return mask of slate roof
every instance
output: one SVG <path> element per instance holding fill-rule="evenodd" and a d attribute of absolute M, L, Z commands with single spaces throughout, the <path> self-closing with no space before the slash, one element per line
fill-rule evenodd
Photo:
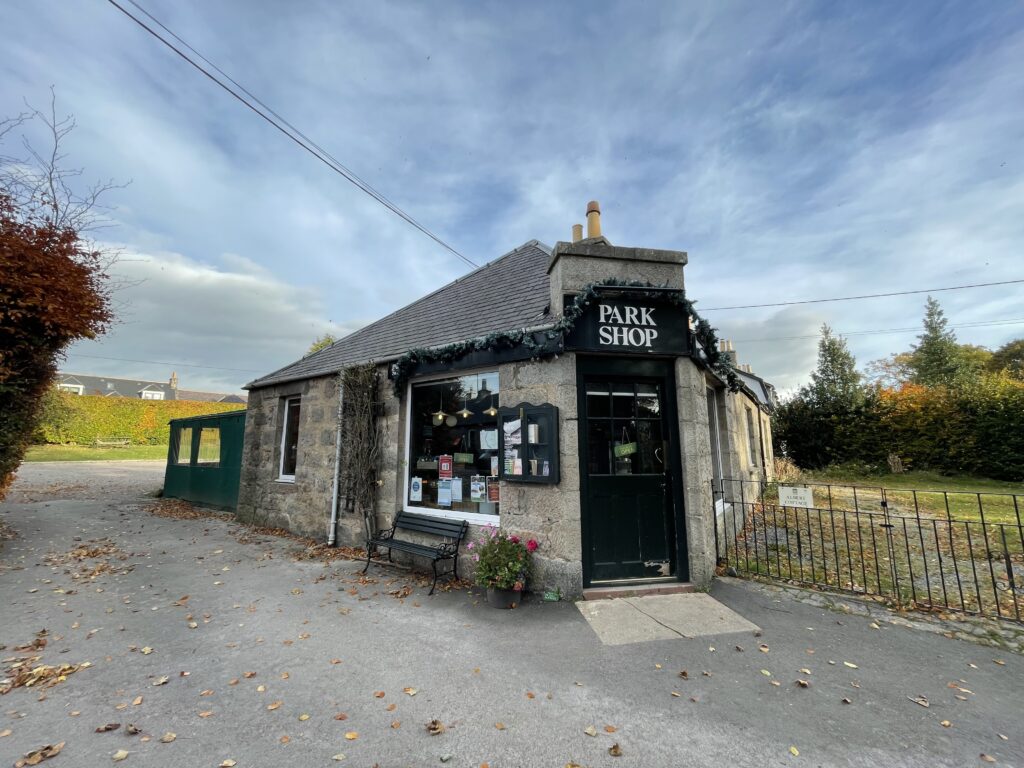
<path fill-rule="evenodd" d="M 247 394 L 232 394 L 196 391 L 171 388 L 170 382 L 159 382 L 59 372 L 57 384 L 79 385 L 83 387 L 82 395 L 88 395 L 140 399 L 142 391 L 162 391 L 164 400 L 187 400 L 207 402 L 247 403 Z"/>
<path fill-rule="evenodd" d="M 344 337 L 328 347 L 249 383 L 245 388 L 254 389 L 279 383 L 332 374 L 352 365 L 396 358 L 413 348 L 441 346 L 494 332 L 542 326 L 553 321 L 549 308 L 549 281 L 547 269 L 552 249 L 536 240 L 531 241 L 401 309 Z"/>
<path fill-rule="evenodd" d="M 747 388 L 751 391 L 758 401 L 769 413 L 774 412 L 777 405 L 777 398 L 774 387 L 755 374 L 744 371 L 736 368 L 735 373 Z"/>

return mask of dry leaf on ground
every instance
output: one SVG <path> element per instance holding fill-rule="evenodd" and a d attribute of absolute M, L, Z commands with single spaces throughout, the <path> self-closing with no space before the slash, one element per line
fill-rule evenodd
<path fill-rule="evenodd" d="M 174 741 L 177 737 L 174 732 L 166 732 L 160 739 L 160 743 L 170 743 Z"/>
<path fill-rule="evenodd" d="M 623 754 L 621 749 L 618 743 L 614 743 L 611 747 L 608 748 L 608 754 L 615 757 L 621 756 Z"/>
<path fill-rule="evenodd" d="M 102 733 L 112 731 L 117 729 L 120 727 L 120 723 L 108 723 L 94 729 L 96 733 Z"/>
<path fill-rule="evenodd" d="M 598 732 L 595 726 L 590 725 L 585 728 L 583 732 L 587 735 L 592 737 L 596 737 Z"/>
<path fill-rule="evenodd" d="M 354 731 L 350 731 L 345 733 L 345 738 L 350 741 L 358 739 L 359 733 Z"/>
<path fill-rule="evenodd" d="M 116 762 L 123 761 L 128 757 L 130 753 L 127 750 L 121 749 L 115 752 L 112 756 L 112 760 Z"/>
<path fill-rule="evenodd" d="M 434 719 L 427 723 L 425 727 L 430 735 L 438 735 L 445 732 L 445 726 L 440 720 Z"/>

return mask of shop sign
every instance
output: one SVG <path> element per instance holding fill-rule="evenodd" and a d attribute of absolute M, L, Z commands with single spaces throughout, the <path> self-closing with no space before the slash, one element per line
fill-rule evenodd
<path fill-rule="evenodd" d="M 780 485 L 778 488 L 779 504 L 783 506 L 809 508 L 813 508 L 813 493 L 812 488 Z"/>
<path fill-rule="evenodd" d="M 624 352 L 684 355 L 688 353 L 688 319 L 680 306 L 647 300 L 603 299 L 597 301 L 583 313 L 568 337 L 567 347 L 608 352 Z"/>
<path fill-rule="evenodd" d="M 438 457 L 438 467 L 439 479 L 453 479 L 453 456 L 449 455 L 442 455 Z"/>

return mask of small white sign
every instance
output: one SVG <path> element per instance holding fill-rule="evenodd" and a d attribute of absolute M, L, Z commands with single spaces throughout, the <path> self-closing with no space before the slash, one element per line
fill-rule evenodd
<path fill-rule="evenodd" d="M 412 477 L 410 480 L 410 502 L 422 502 L 422 479 L 418 477 Z"/>
<path fill-rule="evenodd" d="M 779 485 L 778 489 L 779 499 L 779 505 L 784 506 L 810 508 L 814 508 L 812 488 Z"/>

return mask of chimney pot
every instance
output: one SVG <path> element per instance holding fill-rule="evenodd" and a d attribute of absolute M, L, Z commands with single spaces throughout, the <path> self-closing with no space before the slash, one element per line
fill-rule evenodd
<path fill-rule="evenodd" d="M 587 206 L 587 238 L 596 238 L 601 236 L 600 209 L 598 201 L 590 201 Z"/>
<path fill-rule="evenodd" d="M 583 228 L 581 224 L 573 224 L 572 227 L 572 242 L 577 242 L 583 239 Z"/>

